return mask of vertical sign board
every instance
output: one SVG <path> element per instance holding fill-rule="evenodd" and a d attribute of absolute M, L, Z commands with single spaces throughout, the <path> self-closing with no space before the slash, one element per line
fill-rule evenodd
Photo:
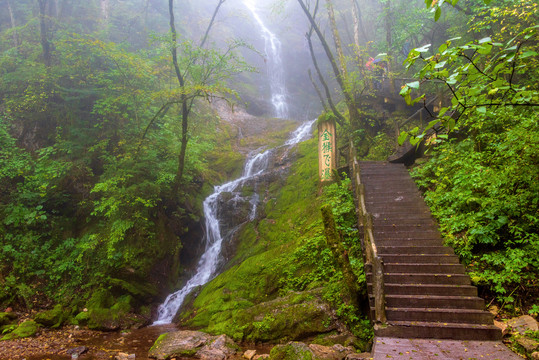
<path fill-rule="evenodd" d="M 318 128 L 319 144 L 318 148 L 319 156 L 319 176 L 321 183 L 333 181 L 333 170 L 336 170 L 336 140 L 335 131 L 336 126 L 334 121 L 319 121 Z"/>

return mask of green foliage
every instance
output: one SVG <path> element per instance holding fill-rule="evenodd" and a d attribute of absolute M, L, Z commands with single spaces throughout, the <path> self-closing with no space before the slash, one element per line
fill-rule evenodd
<path fill-rule="evenodd" d="M 470 26 L 470 33 L 493 34 L 458 45 L 460 38 L 448 40 L 438 48 L 435 55 L 427 56 L 429 45 L 411 50 L 406 61 L 407 68 L 419 65 L 418 75 L 419 80 L 405 85 L 401 92 L 407 102 L 412 103 L 425 97 L 420 95 L 413 99 L 413 91 L 425 91 L 419 85 L 434 80 L 439 82 L 450 92 L 451 104 L 442 108 L 422 132 L 418 127 L 399 136 L 400 144 L 409 137 L 412 145 L 426 139 L 428 144 L 441 144 L 433 149 L 432 157 L 413 172 L 419 184 L 426 192 L 424 197 L 439 220 L 447 241 L 466 262 L 474 282 L 485 286 L 498 296 L 501 303 L 511 306 L 517 297 L 525 304 L 528 297 L 535 297 L 539 267 L 538 257 L 539 241 L 538 193 L 537 174 L 539 170 L 538 116 L 534 108 L 539 105 L 537 45 L 537 5 L 516 0 L 481 8 Z M 426 3 L 439 11 L 441 3 Z"/>
<path fill-rule="evenodd" d="M 518 26 L 519 32 L 508 31 L 505 26 L 495 35 L 467 42 L 463 45 L 455 45 L 461 38 L 450 39 L 441 45 L 435 55 L 425 56 L 431 44 L 411 50 L 405 62 L 408 69 L 419 64 L 420 68 L 417 75 L 420 80 L 409 83 L 402 88 L 400 93 L 410 105 L 424 99 L 424 93 L 412 100 L 412 91 L 419 89 L 420 82 L 437 81 L 443 83 L 451 95 L 451 105 L 441 108 L 436 117 L 420 132 L 416 131 L 402 134 L 398 142 L 402 144 L 410 135 L 412 144 L 422 140 L 431 129 L 436 128 L 439 134 L 440 126 L 447 132 L 479 133 L 492 116 L 502 107 L 508 107 L 518 114 L 522 108 L 539 106 L 539 92 L 537 88 L 538 70 L 538 45 L 536 41 L 539 26 L 535 25 L 537 21 L 537 4 L 527 4 L 521 7 L 520 1 L 515 4 L 505 6 L 497 11 L 486 12 L 482 21 L 471 28 L 476 32 L 499 23 L 515 21 L 513 17 L 518 16 L 518 20 L 529 27 Z M 447 135 L 438 134 L 434 142 L 447 139 Z"/>
<path fill-rule="evenodd" d="M 427 190 L 425 197 L 435 215 L 439 220 L 448 242 L 469 265 L 473 281 L 480 284 L 488 284 L 497 294 L 504 295 L 519 283 L 531 287 L 536 286 L 539 269 L 539 235 L 539 218 L 537 214 L 539 203 L 539 187 L 536 176 L 538 172 L 539 134 L 537 130 L 537 114 L 526 113 L 517 118 L 512 110 L 500 109 L 485 124 L 482 132 L 461 141 L 450 141 L 438 147 L 429 161 L 414 172 L 420 186 Z"/>

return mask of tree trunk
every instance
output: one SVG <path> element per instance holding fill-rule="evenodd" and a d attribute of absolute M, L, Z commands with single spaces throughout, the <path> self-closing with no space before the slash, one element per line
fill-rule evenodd
<path fill-rule="evenodd" d="M 357 0 L 352 0 L 352 10 L 354 22 L 354 38 L 356 46 L 358 47 L 362 44 L 360 36 L 363 35 L 363 43 L 365 43 L 369 40 L 365 30 L 362 18 L 361 8 L 360 7 Z"/>
<path fill-rule="evenodd" d="M 367 302 L 367 296 L 366 289 L 360 288 L 358 280 L 354 274 L 348 258 L 348 253 L 342 244 L 342 240 L 340 235 L 336 228 L 333 213 L 330 205 L 326 205 L 321 208 L 326 240 L 329 248 L 331 250 L 333 257 L 343 274 L 343 279 L 350 298 L 349 300 L 351 304 L 355 306 L 358 310 L 362 310 Z"/>
<path fill-rule="evenodd" d="M 312 32 L 312 26 L 311 31 L 305 35 L 308 43 L 312 61 L 320 81 L 324 89 L 329 106 L 334 114 L 337 118 L 339 125 L 343 126 L 346 121 L 342 115 L 337 109 L 333 102 L 329 88 L 324 78 L 320 69 L 315 55 L 313 46 L 311 38 Z"/>
<path fill-rule="evenodd" d="M 49 68 L 51 64 L 51 49 L 50 44 L 47 38 L 46 10 L 47 6 L 48 0 L 38 0 L 40 13 L 40 29 L 41 47 L 42 45 L 44 64 Z"/>
<path fill-rule="evenodd" d="M 336 50 L 338 55 L 340 69 L 345 79 L 347 75 L 346 62 L 343 51 L 341 41 L 336 22 L 333 5 L 330 0 L 326 0 L 327 10 L 331 28 Z"/>
<path fill-rule="evenodd" d="M 8 10 L 10 17 L 11 26 L 12 30 L 12 33 L 14 45 L 16 48 L 19 44 L 18 34 L 16 28 L 16 23 L 14 13 L 11 4 L 10 0 L 7 0 L 7 4 Z"/>
<path fill-rule="evenodd" d="M 182 111 L 182 122 L 181 145 L 180 153 L 178 159 L 178 167 L 173 189 L 175 194 L 177 194 L 182 177 L 185 165 L 185 160 L 188 138 L 187 134 L 188 132 L 188 119 L 189 113 L 188 100 L 186 94 L 182 93 L 180 99 Z M 177 32 L 175 27 L 174 8 L 174 0 L 169 0 L 169 23 L 171 34 L 171 52 L 173 65 L 177 79 L 181 88 L 185 88 L 185 80 L 180 70 L 177 55 Z"/>
<path fill-rule="evenodd" d="M 110 6 L 109 0 L 100 0 L 101 15 L 103 20 L 106 21 L 108 21 L 109 17 L 109 4 Z"/>

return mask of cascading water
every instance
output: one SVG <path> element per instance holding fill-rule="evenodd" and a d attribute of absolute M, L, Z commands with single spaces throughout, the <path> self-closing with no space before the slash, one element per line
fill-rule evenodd
<path fill-rule="evenodd" d="M 223 242 L 218 214 L 218 210 L 219 200 L 222 193 L 229 193 L 237 190 L 247 181 L 263 174 L 267 170 L 274 148 L 263 152 L 260 152 L 249 158 L 244 167 L 243 175 L 237 179 L 219 186 L 216 186 L 213 193 L 204 200 L 203 207 L 205 218 L 205 251 L 202 255 L 198 263 L 196 271 L 193 277 L 186 283 L 184 287 L 176 292 L 169 295 L 166 299 L 164 303 L 159 306 L 158 313 L 158 318 L 153 325 L 167 324 L 171 323 L 175 315 L 182 304 L 185 298 L 193 289 L 206 283 L 215 275 L 220 259 L 221 250 Z M 303 123 L 291 136 L 283 146 L 290 148 L 298 143 L 307 139 L 310 135 L 310 130 L 315 120 Z M 251 207 L 250 220 L 255 219 L 258 201 L 258 195 L 255 193 L 250 201 Z"/>
<path fill-rule="evenodd" d="M 265 52 L 266 56 L 264 60 L 266 62 L 271 94 L 271 100 L 276 116 L 280 118 L 285 118 L 289 117 L 287 99 L 287 92 L 285 80 L 284 70 L 281 53 L 281 43 L 275 34 L 271 32 L 262 20 L 259 14 L 256 6 L 252 0 L 244 0 L 244 4 L 248 8 L 259 27 L 265 43 Z"/>

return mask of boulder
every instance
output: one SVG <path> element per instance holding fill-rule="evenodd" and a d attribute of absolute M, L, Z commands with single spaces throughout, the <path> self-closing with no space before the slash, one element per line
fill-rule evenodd
<path fill-rule="evenodd" d="M 327 333 L 337 329 L 337 322 L 328 304 L 321 300 L 312 293 L 307 292 L 303 293 L 296 293 L 254 306 L 246 311 L 254 321 L 244 329 L 244 335 L 246 340 L 254 342 L 280 342 L 306 338 L 314 335 Z"/>
<path fill-rule="evenodd" d="M 253 360 L 256 354 L 256 350 L 248 350 L 244 352 L 243 356 L 244 358 L 249 360 Z"/>
<path fill-rule="evenodd" d="M 517 342 L 529 352 L 531 352 L 538 349 L 539 347 L 539 342 L 533 339 L 529 338 L 525 336 L 521 336 L 516 339 Z"/>
<path fill-rule="evenodd" d="M 36 334 L 39 328 L 39 326 L 35 321 L 31 320 L 27 320 L 19 325 L 17 328 L 10 333 L 4 336 L 1 340 L 8 340 L 22 338 L 30 337 Z"/>
<path fill-rule="evenodd" d="M 528 330 L 533 331 L 538 331 L 539 327 L 538 322 L 532 317 L 528 315 L 524 315 L 517 318 L 514 318 L 507 321 L 507 325 L 511 327 L 514 331 L 523 334 Z"/>
<path fill-rule="evenodd" d="M 75 354 L 75 357 L 79 356 L 87 352 L 88 350 L 89 349 L 85 346 L 81 346 L 73 348 L 67 350 L 66 353 L 67 355 L 71 355 L 73 358 Z"/>
<path fill-rule="evenodd" d="M 352 353 L 347 355 L 345 359 L 345 360 L 349 360 L 366 359 L 372 359 L 372 357 L 371 353 L 365 352 L 363 353 Z"/>
<path fill-rule="evenodd" d="M 335 346 L 331 347 L 315 344 L 311 344 L 307 347 L 313 352 L 313 354 L 317 357 L 321 359 L 328 360 L 342 360 L 346 357 L 347 353 L 346 349 L 341 344 L 339 347 Z"/>
<path fill-rule="evenodd" d="M 506 323 L 495 320 L 494 321 L 494 325 L 499 328 L 502 332 L 502 336 L 508 335 L 507 334 L 511 331 L 509 331 L 509 327 Z"/>
<path fill-rule="evenodd" d="M 65 322 L 69 316 L 67 312 L 65 312 L 62 306 L 58 304 L 51 310 L 42 311 L 38 313 L 34 316 L 34 321 L 37 323 L 46 327 L 57 328 L 61 326 Z"/>
<path fill-rule="evenodd" d="M 224 335 L 218 336 L 212 336 L 202 332 L 185 330 L 167 333 L 160 336 L 153 345 L 148 354 L 149 357 L 160 360 L 169 359 L 175 357 L 194 357 L 205 360 L 226 360 L 236 353 L 237 349 L 237 345 L 228 337 Z"/>
<path fill-rule="evenodd" d="M 321 360 L 314 355 L 309 347 L 305 344 L 301 342 L 291 342 L 285 345 L 277 345 L 271 350 L 269 359 L 272 360 Z"/>

